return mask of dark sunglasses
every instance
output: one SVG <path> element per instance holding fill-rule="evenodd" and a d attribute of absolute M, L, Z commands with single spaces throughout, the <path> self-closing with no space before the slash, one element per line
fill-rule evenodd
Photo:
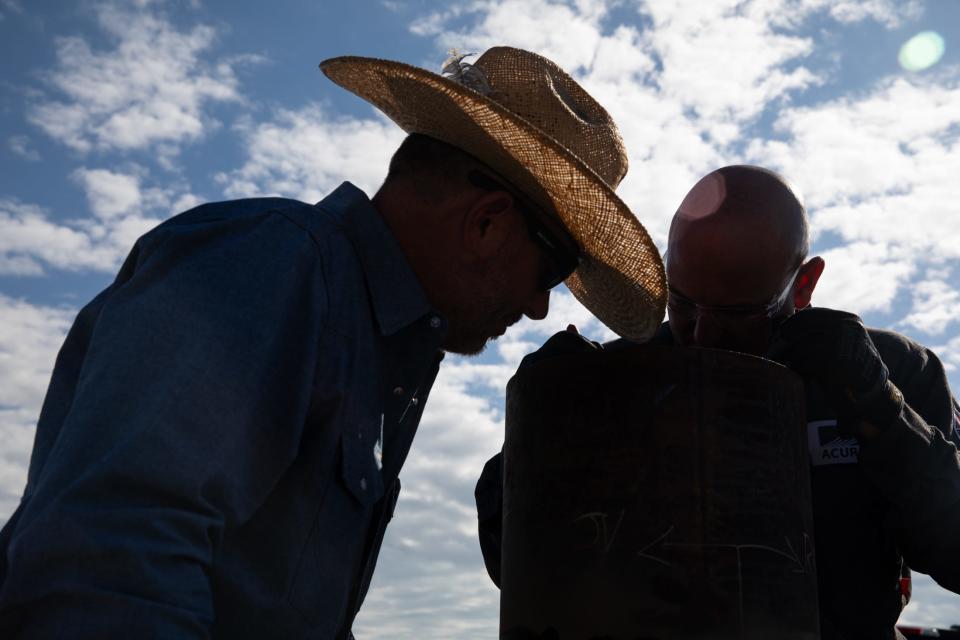
<path fill-rule="evenodd" d="M 578 267 L 580 260 L 580 250 L 573 238 L 561 228 L 555 230 L 547 227 L 543 220 L 546 214 L 540 213 L 540 209 L 518 191 L 508 188 L 493 178 L 480 171 L 474 170 L 468 173 L 467 179 L 473 186 L 489 191 L 504 191 L 513 197 L 516 208 L 524 218 L 531 240 L 538 245 L 547 260 L 538 280 L 538 288 L 543 291 L 548 291 L 567 279 Z"/>

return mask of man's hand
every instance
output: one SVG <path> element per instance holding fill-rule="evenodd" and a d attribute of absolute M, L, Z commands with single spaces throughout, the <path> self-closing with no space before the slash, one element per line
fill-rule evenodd
<path fill-rule="evenodd" d="M 781 324 L 767 356 L 784 364 L 806 378 L 813 379 L 821 384 L 841 418 L 851 419 L 855 422 L 865 421 L 874 427 L 881 429 L 900 414 L 903 402 L 902 394 L 889 380 L 889 373 L 860 318 L 853 314 L 825 308 L 811 308 L 796 313 Z M 868 435 L 875 430 L 861 427 L 859 435 Z"/>
<path fill-rule="evenodd" d="M 578 332 L 575 326 L 570 324 L 565 331 L 558 332 L 545 342 L 538 350 L 526 355 L 521 362 L 520 369 L 547 358 L 578 353 L 591 352 L 603 349 L 600 343 L 587 339 Z"/>

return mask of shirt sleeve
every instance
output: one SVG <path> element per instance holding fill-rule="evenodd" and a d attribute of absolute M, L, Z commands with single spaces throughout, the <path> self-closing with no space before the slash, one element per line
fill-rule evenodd
<path fill-rule="evenodd" d="M 476 486 L 475 495 L 478 517 L 478 532 L 481 551 L 488 574 L 497 587 L 501 587 L 500 580 L 502 549 L 503 486 L 502 463 L 502 452 L 497 454 L 486 463 Z"/>
<path fill-rule="evenodd" d="M 950 391 L 942 365 L 933 352 L 907 341 L 892 355 L 883 357 L 891 372 L 891 378 L 904 395 L 905 405 L 899 419 L 888 425 L 886 431 L 874 439 L 862 439 L 859 458 L 861 469 L 884 496 L 894 505 L 893 526 L 900 549 L 909 566 L 931 576 L 943 587 L 960 594 L 960 459 L 953 441 L 955 434 L 955 402 Z M 882 339 L 877 341 L 882 353 L 890 354 Z"/>
<path fill-rule="evenodd" d="M 44 459 L 31 461 L 31 480 L 9 544 L 7 573 L 0 599 L 3 609 L 18 615 L 20 638 L 119 637 L 207 638 L 214 615 L 210 584 L 211 569 L 225 530 L 249 519 L 295 457 L 309 405 L 327 299 L 320 254 L 312 237 L 279 213 L 161 227 L 140 240 L 111 288 L 86 310 L 87 339 L 65 344 L 59 360 L 70 360 L 69 348 L 78 350 L 74 391 Z"/>

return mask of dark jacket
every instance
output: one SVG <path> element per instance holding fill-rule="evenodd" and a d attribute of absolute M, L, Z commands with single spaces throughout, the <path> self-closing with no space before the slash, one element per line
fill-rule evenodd
<path fill-rule="evenodd" d="M 815 384 L 807 384 L 808 441 L 810 448 L 814 525 L 822 640 L 882 640 L 895 638 L 894 624 L 907 600 L 908 565 L 931 576 L 944 587 L 960 594 L 960 461 L 956 451 L 958 407 L 949 389 L 943 367 L 933 352 L 897 333 L 870 329 L 870 335 L 890 372 L 891 380 L 901 389 L 908 406 L 896 425 L 876 440 L 863 445 L 840 437 L 836 417 Z M 488 572 L 499 587 L 502 490 L 501 455 L 497 455 L 486 464 L 476 489 L 480 542 Z M 650 343 L 665 345 L 674 344 L 668 323 L 664 323 Z M 621 340 L 605 345 L 609 349 L 629 344 Z"/>

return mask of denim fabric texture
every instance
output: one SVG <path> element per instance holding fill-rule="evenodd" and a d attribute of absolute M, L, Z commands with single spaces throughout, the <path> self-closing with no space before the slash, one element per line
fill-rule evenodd
<path fill-rule="evenodd" d="M 203 205 L 172 218 L 140 238 L 113 283 L 80 312 L 60 352 L 38 423 L 26 489 L 20 505 L 0 534 L 0 638 L 349 638 L 351 624 L 366 592 L 385 529 L 399 494 L 398 478 L 439 366 L 446 322 L 433 311 L 391 232 L 363 192 L 346 182 L 316 206 L 272 197 Z"/>

